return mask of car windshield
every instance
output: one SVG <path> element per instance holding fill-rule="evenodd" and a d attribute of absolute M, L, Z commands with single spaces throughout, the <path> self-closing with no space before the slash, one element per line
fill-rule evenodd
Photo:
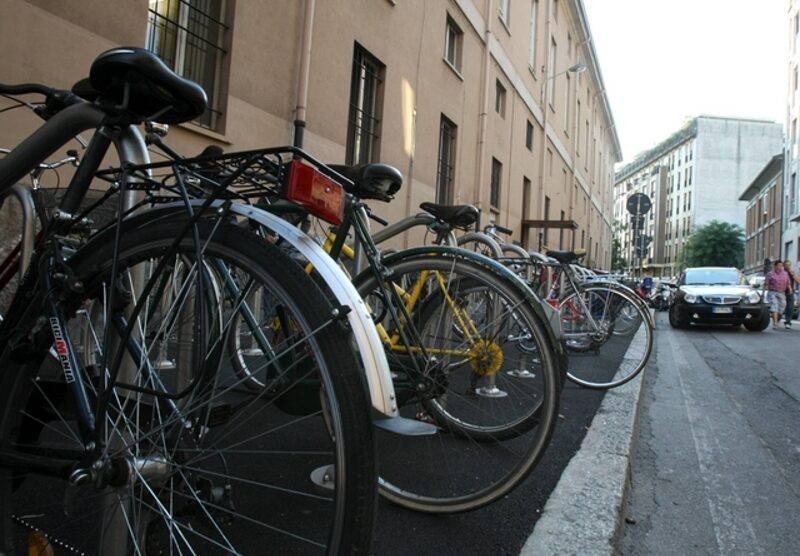
<path fill-rule="evenodd" d="M 684 285 L 738 285 L 742 283 L 739 273 L 736 269 L 716 268 L 705 268 L 701 269 L 690 269 L 685 272 Z"/>

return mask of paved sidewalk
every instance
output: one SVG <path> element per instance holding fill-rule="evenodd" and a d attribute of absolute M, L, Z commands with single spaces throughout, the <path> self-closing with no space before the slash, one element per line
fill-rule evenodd
<path fill-rule="evenodd" d="M 630 480 L 631 456 L 635 453 L 642 375 L 647 372 L 647 368 L 637 378 L 626 384 L 608 391 L 577 454 L 573 457 L 548 500 L 543 512 L 519 556 L 568 555 L 613 555 L 622 529 L 622 522 Z M 654 349 L 649 366 L 653 364 Z"/>

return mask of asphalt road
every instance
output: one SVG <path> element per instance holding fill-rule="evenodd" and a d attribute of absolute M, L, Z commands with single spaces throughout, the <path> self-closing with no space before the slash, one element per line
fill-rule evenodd
<path fill-rule="evenodd" d="M 508 496 L 484 508 L 469 513 L 446 516 L 433 516 L 407 511 L 381 499 L 379 505 L 378 520 L 373 543 L 373 554 L 380 556 L 431 555 L 485 556 L 518 555 L 564 469 L 578 449 L 603 397 L 603 392 L 586 390 L 567 382 L 562 394 L 557 428 L 544 457 L 528 479 Z M 618 346 L 613 352 L 607 349 L 598 354 L 570 354 L 570 364 L 574 366 L 605 368 L 613 369 L 612 364 L 623 356 L 624 346 Z"/>
<path fill-rule="evenodd" d="M 652 555 L 671 554 L 744 554 L 793 555 L 798 553 L 797 528 L 800 511 L 800 391 L 800 322 L 795 321 L 793 330 L 769 330 L 759 333 L 725 327 L 672 330 L 660 313 L 656 349 L 656 365 L 645 377 L 638 446 L 633 466 L 631 490 L 624 536 L 619 547 L 621 554 Z"/>

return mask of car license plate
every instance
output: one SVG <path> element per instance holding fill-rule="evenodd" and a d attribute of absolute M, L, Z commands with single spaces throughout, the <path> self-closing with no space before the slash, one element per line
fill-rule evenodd
<path fill-rule="evenodd" d="M 733 312 L 733 309 L 730 307 L 713 307 L 712 311 L 713 313 L 722 314 L 729 314 Z"/>

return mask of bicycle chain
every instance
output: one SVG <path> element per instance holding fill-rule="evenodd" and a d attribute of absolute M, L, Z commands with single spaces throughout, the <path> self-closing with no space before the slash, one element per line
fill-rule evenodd
<path fill-rule="evenodd" d="M 90 556 L 90 555 L 74 547 L 69 544 L 59 540 L 44 532 L 31 523 L 28 522 L 24 519 L 16 515 L 12 514 L 11 519 L 20 526 L 29 530 L 40 533 L 48 542 L 60 548 L 68 551 L 71 553 L 86 556 Z"/>

